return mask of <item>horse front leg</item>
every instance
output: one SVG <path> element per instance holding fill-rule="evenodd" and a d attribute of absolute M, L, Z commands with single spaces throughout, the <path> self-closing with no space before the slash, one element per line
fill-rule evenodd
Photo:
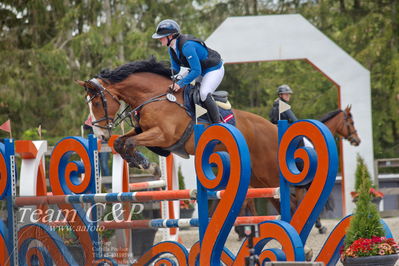
<path fill-rule="evenodd" d="M 124 142 L 125 160 L 128 161 L 130 167 L 135 167 L 143 169 L 148 169 L 150 165 L 149 161 L 141 152 L 137 151 L 136 146 L 159 146 L 163 144 L 165 139 L 163 134 L 161 130 L 157 127 L 145 131 L 141 133 L 128 138 Z"/>
<path fill-rule="evenodd" d="M 145 169 L 149 168 L 150 163 L 149 162 L 145 156 L 140 152 L 136 150 L 132 151 L 129 151 L 130 147 L 129 145 L 126 145 L 127 140 L 132 137 L 138 134 L 137 133 L 134 128 L 133 129 L 129 131 L 129 132 L 115 140 L 114 145 L 114 147 L 115 151 L 119 153 L 124 160 L 128 162 L 130 167 L 135 167 L 141 169 Z"/>
<path fill-rule="evenodd" d="M 114 148 L 116 152 L 118 152 L 125 160 L 124 156 L 127 152 L 125 143 L 127 139 L 136 135 L 137 135 L 137 133 L 135 129 L 132 129 L 125 134 L 117 138 L 114 143 Z"/>

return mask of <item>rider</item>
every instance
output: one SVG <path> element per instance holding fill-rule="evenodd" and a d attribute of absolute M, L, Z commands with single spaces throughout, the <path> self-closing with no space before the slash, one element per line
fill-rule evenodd
<path fill-rule="evenodd" d="M 291 109 L 289 109 L 279 114 L 279 100 L 280 100 L 288 104 L 290 100 L 291 95 L 293 92 L 291 88 L 287 85 L 283 84 L 285 85 L 282 85 L 277 88 L 278 98 L 274 101 L 273 106 L 269 114 L 270 120 L 273 124 L 277 124 L 279 119 L 280 120 L 288 120 L 289 123 L 292 123 L 298 120 L 295 115 Z"/>
<path fill-rule="evenodd" d="M 193 36 L 180 33 L 180 26 L 173 20 L 167 19 L 160 22 L 157 27 L 155 32 L 152 36 L 153 39 L 159 39 L 163 47 L 168 45 L 168 49 L 173 73 L 179 73 L 182 66 L 190 69 L 187 75 L 173 85 L 168 86 L 176 92 L 189 84 L 194 80 L 201 82 L 200 89 L 200 96 L 201 100 L 204 104 L 213 123 L 220 123 L 220 118 L 218 108 L 212 96 L 212 94 L 222 81 L 224 74 L 224 69 L 223 62 L 219 53 L 207 47 L 203 41 Z"/>

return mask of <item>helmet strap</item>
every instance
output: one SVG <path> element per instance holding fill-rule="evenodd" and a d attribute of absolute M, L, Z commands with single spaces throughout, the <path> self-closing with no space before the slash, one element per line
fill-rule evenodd
<path fill-rule="evenodd" d="M 168 38 L 167 46 L 169 47 L 172 41 L 178 37 L 179 36 L 178 32 L 177 34 L 173 34 L 172 36 L 173 37 L 169 39 L 168 37 L 167 40 Z M 171 35 L 167 36 L 169 37 Z"/>

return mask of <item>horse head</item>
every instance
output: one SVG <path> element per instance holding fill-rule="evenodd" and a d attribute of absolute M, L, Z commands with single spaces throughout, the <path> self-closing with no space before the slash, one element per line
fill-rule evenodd
<path fill-rule="evenodd" d="M 78 80 L 75 82 L 85 88 L 86 94 L 86 101 L 89 107 L 91 117 L 93 122 L 92 121 L 94 135 L 98 138 L 104 140 L 108 140 L 111 136 L 111 131 L 114 126 L 114 119 L 121 105 L 117 97 L 112 94 L 106 87 L 108 85 L 105 80 L 99 79 L 94 78 L 87 81 L 82 81 Z"/>
<path fill-rule="evenodd" d="M 348 105 L 343 112 L 343 126 L 339 128 L 337 132 L 350 142 L 352 146 L 357 146 L 359 145 L 361 141 L 359 136 L 358 136 L 356 128 L 355 128 L 353 119 L 352 115 L 350 111 L 351 109 L 351 105 Z"/>

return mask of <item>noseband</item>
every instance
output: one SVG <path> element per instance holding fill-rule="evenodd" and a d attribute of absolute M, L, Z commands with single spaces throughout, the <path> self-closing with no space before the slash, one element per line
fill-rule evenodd
<path fill-rule="evenodd" d="M 349 120 L 350 117 L 349 117 L 345 111 L 343 111 L 344 117 L 344 126 L 346 126 L 348 134 L 349 135 L 344 138 L 347 140 L 351 143 L 354 142 L 354 143 L 358 143 L 359 142 L 355 139 L 354 135 L 358 133 L 357 132 L 356 130 L 351 131 L 351 124 Z"/>
<path fill-rule="evenodd" d="M 95 92 L 93 96 L 85 102 L 89 103 L 90 102 L 97 97 L 100 97 L 101 99 L 105 115 L 101 118 L 97 120 L 92 122 L 93 126 L 108 130 L 111 136 L 111 132 L 114 126 L 114 119 L 108 116 L 108 105 L 107 100 L 105 96 L 106 93 L 110 95 L 119 105 L 120 106 L 121 104 L 119 100 L 113 95 L 104 87 L 103 88 L 102 84 L 95 78 L 92 79 L 85 82 L 93 86 Z M 93 92 L 93 89 L 85 85 L 85 90 L 88 92 Z M 97 125 L 99 123 L 103 121 L 107 121 L 105 126 Z"/>

